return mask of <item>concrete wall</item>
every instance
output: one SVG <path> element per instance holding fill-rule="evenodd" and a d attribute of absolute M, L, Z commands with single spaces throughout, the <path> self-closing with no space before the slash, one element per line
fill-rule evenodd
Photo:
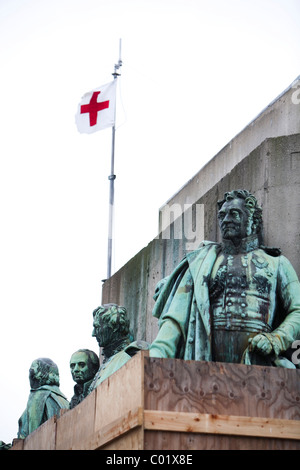
<path fill-rule="evenodd" d="M 173 197 L 160 210 L 160 220 L 173 204 L 184 208 L 184 204 L 192 204 L 191 210 L 195 215 L 197 205 L 204 205 L 204 218 L 201 225 L 193 218 L 197 238 L 220 241 L 217 223 L 216 202 L 221 199 L 226 191 L 242 188 L 250 190 L 257 198 L 263 209 L 265 245 L 280 247 L 284 255 L 290 259 L 300 278 L 300 104 L 296 105 L 292 98 L 296 88 L 290 87 L 223 149 Z M 171 235 L 169 239 L 164 238 L 164 232 L 151 242 L 109 279 L 104 283 L 102 293 L 102 303 L 114 302 L 127 308 L 135 338 L 152 342 L 158 331 L 157 321 L 151 314 L 154 303 L 153 297 L 157 282 L 170 273 L 182 258 L 190 245 L 190 240 L 186 240 L 184 225 L 189 220 L 182 212 L 181 219 L 182 225 L 175 227 L 179 219 L 171 224 Z"/>

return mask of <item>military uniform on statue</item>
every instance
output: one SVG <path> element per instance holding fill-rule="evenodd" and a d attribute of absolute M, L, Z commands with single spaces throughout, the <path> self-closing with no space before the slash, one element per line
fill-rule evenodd
<path fill-rule="evenodd" d="M 261 242 L 262 213 L 255 198 L 248 191 L 239 190 L 226 193 L 224 199 L 218 203 L 219 211 L 218 216 L 223 239 L 221 244 L 212 242 L 203 242 L 200 248 L 188 254 L 163 285 L 157 298 L 153 313 L 159 320 L 160 331 L 150 348 L 150 357 L 175 357 L 188 359 L 279 366 L 295 368 L 294 364 L 288 359 L 288 350 L 294 341 L 300 338 L 300 284 L 296 273 L 291 264 L 277 249 L 264 247 Z"/>

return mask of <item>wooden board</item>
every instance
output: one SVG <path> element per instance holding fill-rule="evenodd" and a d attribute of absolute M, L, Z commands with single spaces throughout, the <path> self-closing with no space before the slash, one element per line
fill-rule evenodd
<path fill-rule="evenodd" d="M 20 439 L 16 438 L 12 440 L 12 446 L 11 450 L 23 450 L 24 444 L 24 439 Z"/>
<path fill-rule="evenodd" d="M 56 450 L 76 450 L 81 448 L 82 442 L 94 434 L 95 411 L 96 395 L 96 391 L 93 391 L 90 395 L 73 409 L 65 412 L 61 416 L 57 421 L 56 437 Z"/>
<path fill-rule="evenodd" d="M 187 451 L 192 450 L 272 450 L 300 450 L 300 445 L 299 441 L 283 439 L 264 438 L 241 436 L 230 436 L 215 434 L 207 434 L 183 432 L 161 431 L 155 431 L 145 430 L 144 437 L 144 449 L 157 451 L 160 450 L 172 451 L 177 450 L 183 450 Z"/>
<path fill-rule="evenodd" d="M 250 366 L 235 364 L 193 361 L 185 361 L 174 359 L 167 359 L 145 358 L 145 409 L 176 411 L 229 415 L 263 417 L 300 420 L 300 370 L 270 367 Z"/>
<path fill-rule="evenodd" d="M 56 446 L 56 426 L 57 418 L 58 417 L 54 416 L 44 423 L 37 429 L 30 434 L 24 441 L 24 445 L 23 450 L 37 450 L 41 449 L 46 450 L 55 450 Z"/>
<path fill-rule="evenodd" d="M 241 416 L 217 415 L 181 412 L 145 410 L 144 415 L 144 427 L 148 430 L 159 430 L 179 432 L 215 434 L 245 436 L 300 440 L 300 420 L 289 420 L 257 417 Z"/>
<path fill-rule="evenodd" d="M 176 360 L 177 359 L 165 359 L 145 358 L 145 410 L 153 410 L 179 412 L 199 413 L 214 416 L 218 415 L 235 417 L 270 418 L 292 420 L 300 420 L 300 370 L 292 370 L 281 368 L 250 366 L 235 364 Z M 213 433 L 202 433 L 190 432 L 189 428 L 175 432 L 170 430 L 157 429 L 152 431 L 148 422 L 145 426 L 144 449 L 163 449 L 167 450 L 178 449 L 271 449 L 300 449 L 300 439 L 282 439 L 270 437 L 264 437 L 260 432 L 257 436 L 233 435 L 229 433 L 230 429 L 224 430 L 225 434 Z"/>
<path fill-rule="evenodd" d="M 94 431 L 96 432 L 116 420 L 120 418 L 125 414 L 134 409 L 144 406 L 144 357 L 149 355 L 147 351 L 142 351 L 137 354 L 114 374 L 104 381 L 97 387 L 95 425 Z"/>

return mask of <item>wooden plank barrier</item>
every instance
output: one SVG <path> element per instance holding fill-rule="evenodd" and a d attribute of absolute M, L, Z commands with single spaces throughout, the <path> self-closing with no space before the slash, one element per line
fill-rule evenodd
<path fill-rule="evenodd" d="M 269 437 L 275 438 L 292 439 L 298 440 L 300 435 L 300 421 L 293 420 L 274 419 L 254 417 L 201 414 L 185 412 L 176 412 L 145 410 L 144 415 L 144 423 L 145 429 L 152 430 L 159 430 L 181 432 L 188 432 L 210 434 Z"/>
<path fill-rule="evenodd" d="M 105 381 L 78 406 L 46 422 L 24 440 L 14 440 L 12 450 L 29 449 L 104 450 L 144 450 L 241 449 L 300 449 L 300 370 L 221 363 L 149 358 L 148 352 L 140 352 L 112 376 Z"/>

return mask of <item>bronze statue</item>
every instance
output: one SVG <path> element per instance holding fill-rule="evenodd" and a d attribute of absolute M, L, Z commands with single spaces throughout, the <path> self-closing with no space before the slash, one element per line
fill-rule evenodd
<path fill-rule="evenodd" d="M 93 331 L 92 336 L 96 337 L 98 344 L 102 349 L 103 361 L 90 386 L 89 393 L 99 385 L 104 380 L 120 368 L 134 355 L 140 350 L 148 349 L 149 345 L 143 341 L 134 341 L 130 332 L 130 326 L 126 308 L 112 303 L 98 307 L 93 312 Z"/>
<path fill-rule="evenodd" d="M 70 361 L 70 368 L 72 377 L 76 384 L 74 387 L 74 394 L 70 402 L 70 409 L 74 408 L 77 405 L 87 396 L 89 387 L 90 386 L 95 375 L 99 368 L 99 359 L 96 353 L 90 350 L 86 349 L 80 349 L 72 354 Z"/>
<path fill-rule="evenodd" d="M 40 358 L 33 361 L 29 370 L 29 379 L 31 388 L 26 409 L 19 420 L 19 425 L 18 438 L 25 438 L 42 424 L 54 415 L 59 415 L 60 409 L 69 409 L 69 402 L 59 389 L 59 373 L 57 365 L 50 358 Z"/>
<path fill-rule="evenodd" d="M 159 319 L 159 333 L 150 348 L 150 357 L 173 357 L 187 359 L 280 366 L 294 368 L 295 366 L 289 359 L 289 351 L 294 341 L 300 339 L 300 284 L 296 273 L 290 262 L 281 253 L 279 249 L 264 247 L 262 239 L 262 210 L 258 205 L 256 198 L 247 190 L 235 190 L 225 194 L 224 199 L 218 202 L 218 217 L 222 238 L 222 244 L 204 241 L 199 248 L 186 256 L 155 294 L 156 302 L 152 314 Z"/>

